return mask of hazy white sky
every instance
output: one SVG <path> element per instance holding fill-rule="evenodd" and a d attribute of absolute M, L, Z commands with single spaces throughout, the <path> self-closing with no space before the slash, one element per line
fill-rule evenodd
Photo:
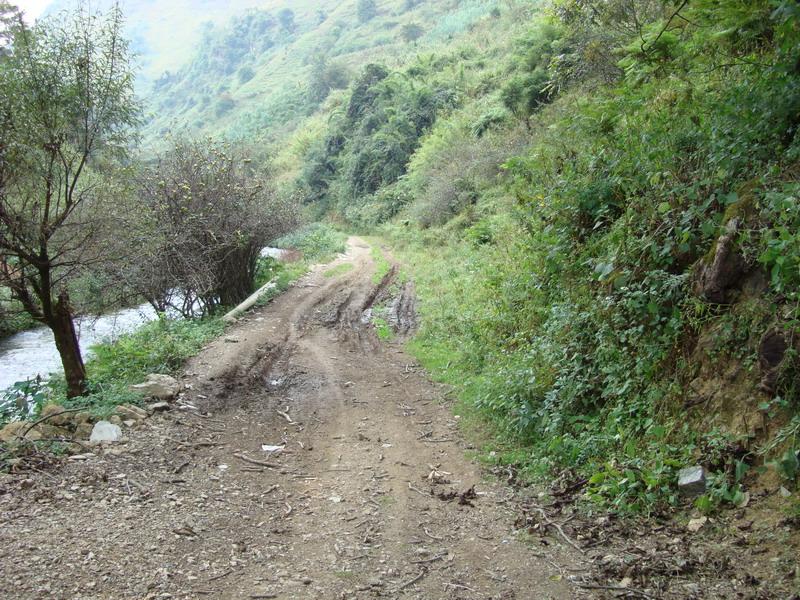
<path fill-rule="evenodd" d="M 11 3 L 16 5 L 24 11 L 28 20 L 32 20 L 40 16 L 51 0 L 11 0 Z"/>

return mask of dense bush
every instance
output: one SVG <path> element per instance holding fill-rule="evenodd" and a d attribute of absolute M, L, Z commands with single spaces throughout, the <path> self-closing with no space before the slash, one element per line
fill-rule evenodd
<path fill-rule="evenodd" d="M 259 253 L 270 241 L 292 230 L 297 221 L 296 208 L 291 201 L 277 194 L 263 170 L 254 167 L 250 158 L 242 149 L 210 140 L 197 141 L 180 141 L 141 177 L 142 223 L 146 236 L 138 236 L 131 242 L 143 244 L 143 255 L 130 269 L 129 282 L 160 312 L 174 310 L 187 317 L 212 314 L 222 306 L 232 306 L 242 301 L 253 291 Z"/>
<path fill-rule="evenodd" d="M 557 24 L 535 25 L 510 58 L 500 97 L 487 95 L 467 113 L 453 113 L 434 127 L 412 157 L 402 184 L 417 198 L 409 210 L 425 225 L 449 223 L 423 234 L 400 226 L 388 230 L 415 261 L 426 326 L 416 351 L 508 433 L 536 449 L 526 464 L 535 471 L 575 467 L 589 478 L 589 495 L 623 510 L 651 508 L 656 502 L 675 502 L 675 471 L 690 460 L 728 465 L 698 506 L 740 501 L 740 468 L 731 466 L 741 459 L 713 449 L 752 443 L 723 403 L 715 413 L 684 413 L 693 400 L 691 381 L 740 365 L 746 375 L 735 383 L 759 399 L 759 343 L 775 326 L 791 340 L 797 333 L 798 238 L 797 183 L 799 85 L 797 12 L 791 3 L 697 2 L 683 7 L 643 2 L 634 16 L 629 2 L 557 2 Z M 726 281 L 722 305 L 699 292 L 700 273 L 712 263 L 722 236 L 730 231 L 737 272 Z M 491 128 L 498 101 L 521 122 L 529 122 L 528 149 L 502 147 L 511 130 L 501 117 Z M 764 404 L 783 407 L 782 420 L 797 413 L 796 388 L 784 374 L 777 399 Z M 492 165 L 505 162 L 505 188 L 492 182 Z M 714 351 L 706 352 L 698 340 L 715 337 Z M 500 160 L 481 160 L 497 147 Z"/>

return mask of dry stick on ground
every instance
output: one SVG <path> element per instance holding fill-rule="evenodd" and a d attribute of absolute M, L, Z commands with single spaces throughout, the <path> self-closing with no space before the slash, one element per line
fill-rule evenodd
<path fill-rule="evenodd" d="M 579 552 L 585 555 L 585 551 L 567 535 L 559 524 L 554 522 L 549 519 L 544 509 L 539 507 L 531 507 L 539 512 L 547 525 L 554 527 L 565 541 Z"/>
<path fill-rule="evenodd" d="M 411 564 L 428 564 L 444 559 L 448 554 L 438 554 L 433 557 L 426 559 L 415 561 L 411 561 L 410 565 Z"/>
<path fill-rule="evenodd" d="M 256 465 L 272 468 L 276 468 L 277 465 L 263 461 L 259 461 L 245 456 L 240 454 L 233 454 L 233 456 L 245 462 Z"/>
<path fill-rule="evenodd" d="M 429 532 L 427 528 L 423 528 L 423 530 L 427 536 L 434 540 L 439 541 L 443 541 L 444 538 L 435 536 Z"/>
<path fill-rule="evenodd" d="M 620 587 L 589 584 L 582 584 L 574 582 L 570 582 L 575 586 L 583 589 L 602 590 L 621 592 L 627 595 L 635 595 L 644 598 L 655 600 L 657 600 L 657 597 L 635 588 L 626 588 Z"/>
<path fill-rule="evenodd" d="M 416 583 L 424 577 L 428 573 L 427 569 L 423 569 L 416 577 L 402 584 L 395 589 L 393 593 L 397 593 L 410 586 Z"/>
<path fill-rule="evenodd" d="M 449 582 L 444 584 L 446 588 L 450 587 L 451 588 L 457 589 L 461 589 L 473 592 L 473 593 L 477 593 L 477 590 L 468 586 L 460 584 L 450 583 Z"/>
<path fill-rule="evenodd" d="M 63 410 L 57 413 L 53 413 L 44 417 L 39 419 L 28 426 L 25 430 L 23 434 L 17 434 L 17 438 L 23 439 L 30 431 L 32 429 L 38 425 L 54 417 L 62 415 L 71 413 L 75 413 L 83 411 L 88 409 L 85 407 L 79 407 L 81 408 L 69 409 Z"/>
<path fill-rule="evenodd" d="M 431 495 L 426 493 L 420 490 L 411 484 L 411 482 L 408 482 L 408 487 L 409 489 L 414 491 L 423 496 L 428 497 Z"/>
<path fill-rule="evenodd" d="M 279 415 L 285 418 L 289 423 L 290 424 L 295 425 L 299 424 L 293 420 L 288 413 L 279 410 L 277 411 L 276 411 Z"/>
<path fill-rule="evenodd" d="M 208 583 L 209 582 L 224 578 L 232 573 L 232 570 L 229 569 L 221 574 L 215 576 L 208 579 Z"/>

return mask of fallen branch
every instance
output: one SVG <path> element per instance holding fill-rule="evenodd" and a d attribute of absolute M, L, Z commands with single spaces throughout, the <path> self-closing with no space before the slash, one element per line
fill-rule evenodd
<path fill-rule="evenodd" d="M 262 466 L 270 468 L 276 468 L 276 465 L 263 461 L 252 459 L 241 454 L 233 454 L 234 457 L 238 458 L 243 461 L 252 464 Z"/>
<path fill-rule="evenodd" d="M 565 541 L 579 552 L 585 555 L 585 551 L 576 543 L 564 532 L 562 527 L 557 523 L 550 520 L 547 515 L 545 509 L 538 507 L 533 507 L 536 511 L 540 513 L 546 525 L 554 527 Z"/>
<path fill-rule="evenodd" d="M 445 583 L 445 587 L 448 588 L 448 587 L 456 589 L 461 589 L 473 592 L 473 593 L 477 593 L 477 590 L 465 585 L 452 583 Z"/>
<path fill-rule="evenodd" d="M 408 488 L 413 491 L 417 492 L 417 493 L 426 497 L 429 497 L 429 495 L 412 485 L 411 482 L 408 482 Z"/>
<path fill-rule="evenodd" d="M 276 411 L 279 415 L 285 418 L 289 423 L 290 424 L 295 425 L 299 424 L 293 420 L 288 413 L 279 410 L 277 411 Z"/>
<path fill-rule="evenodd" d="M 32 429 L 38 425 L 45 422 L 50 419 L 58 416 L 66 414 L 75 413 L 87 410 L 86 406 L 80 408 L 70 409 L 66 409 L 61 411 L 57 413 L 53 413 L 44 417 L 39 419 L 28 426 L 22 434 L 17 434 L 17 438 L 21 439 L 25 438 L 30 431 Z"/>
<path fill-rule="evenodd" d="M 640 597 L 655 600 L 657 600 L 657 597 L 635 588 L 630 588 L 615 586 L 594 585 L 590 584 L 583 584 L 575 582 L 572 582 L 575 586 L 583 589 L 600 590 L 613 591 L 636 595 Z"/>
<path fill-rule="evenodd" d="M 447 556 L 446 552 L 443 554 L 439 554 L 432 557 L 428 559 L 424 559 L 417 561 L 411 561 L 410 565 L 411 564 L 429 564 L 441 560 Z"/>
<path fill-rule="evenodd" d="M 229 569 L 221 574 L 210 578 L 209 577 L 208 582 L 209 582 L 224 578 L 232 573 L 232 570 Z"/>
<path fill-rule="evenodd" d="M 394 590 L 394 593 L 397 593 L 410 586 L 416 583 L 420 580 L 427 574 L 427 570 L 423 569 L 417 576 L 410 580 L 402 584 Z"/>

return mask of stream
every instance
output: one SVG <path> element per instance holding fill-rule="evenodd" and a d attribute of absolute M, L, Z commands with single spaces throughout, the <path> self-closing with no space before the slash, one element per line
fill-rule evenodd
<path fill-rule="evenodd" d="M 52 333 L 47 327 L 38 327 L 0 340 L 0 392 L 17 382 L 62 371 L 61 361 L 55 345 Z M 148 303 L 138 307 L 125 309 L 99 317 L 89 316 L 76 319 L 75 325 L 78 331 L 81 349 L 85 359 L 91 357 L 90 346 L 117 338 L 123 334 L 133 332 L 146 323 L 157 318 L 154 310 Z M 265 248 L 261 255 L 280 259 L 285 250 L 274 248 Z"/>
<path fill-rule="evenodd" d="M 50 373 L 62 371 L 61 361 L 50 329 L 46 327 L 38 327 L 0 340 L 0 390 L 4 390 L 16 382 L 34 378 L 38 375 L 45 377 Z M 126 309 L 100 317 L 83 317 L 75 321 L 81 348 L 85 359 L 91 356 L 90 347 L 101 342 L 114 339 L 125 333 L 134 331 L 144 324 L 156 318 L 156 313 L 148 303 L 139 307 Z"/>

